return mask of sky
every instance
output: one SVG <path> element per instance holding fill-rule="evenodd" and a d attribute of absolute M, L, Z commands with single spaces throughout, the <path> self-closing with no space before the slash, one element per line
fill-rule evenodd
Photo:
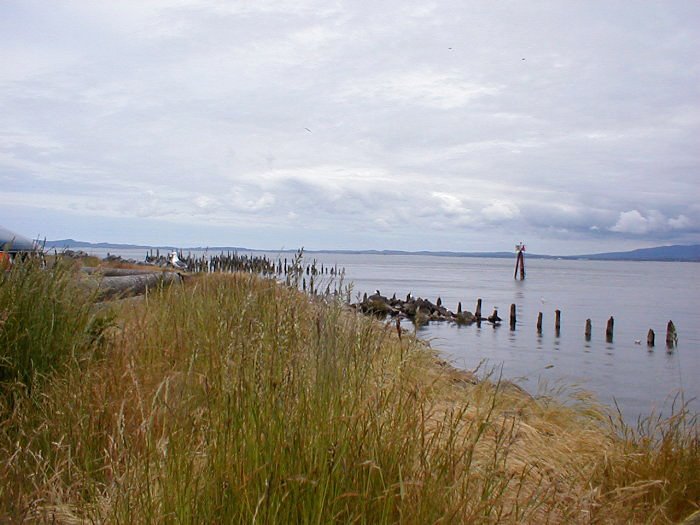
<path fill-rule="evenodd" d="M 175 246 L 238 246 L 262 249 L 376 249 L 474 251 L 510 250 L 522 240 L 531 252 L 566 255 L 700 242 L 700 1 L 583 1 L 473 1 L 195 0 L 0 0 L 0 224 L 28 237 Z"/>

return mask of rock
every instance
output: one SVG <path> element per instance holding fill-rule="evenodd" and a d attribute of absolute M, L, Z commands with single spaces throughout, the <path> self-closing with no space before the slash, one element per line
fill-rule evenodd
<path fill-rule="evenodd" d="M 470 324 L 476 321 L 476 317 L 470 311 L 464 311 L 459 313 L 454 316 L 454 321 L 458 324 Z"/>

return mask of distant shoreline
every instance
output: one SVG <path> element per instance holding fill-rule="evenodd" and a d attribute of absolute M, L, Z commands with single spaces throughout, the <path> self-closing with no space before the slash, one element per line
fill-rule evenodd
<path fill-rule="evenodd" d="M 700 245 L 671 245 L 640 249 L 623 252 L 614 252 L 574 255 L 551 255 L 528 253 L 526 258 L 533 259 L 546 259 L 612 261 L 680 262 L 700 262 Z M 163 250 L 202 251 L 219 252 L 236 251 L 255 252 L 296 253 L 297 249 L 255 249 L 243 247 L 227 246 L 195 247 L 182 247 L 169 245 L 159 246 L 107 243 L 93 243 L 71 239 L 46 241 L 45 247 L 53 249 L 74 249 L 89 248 L 96 249 Z M 513 258 L 514 254 L 510 252 L 472 252 L 426 251 L 379 250 L 312 250 L 304 249 L 305 253 L 351 254 L 366 255 L 401 255 L 447 257 L 491 258 Z"/>

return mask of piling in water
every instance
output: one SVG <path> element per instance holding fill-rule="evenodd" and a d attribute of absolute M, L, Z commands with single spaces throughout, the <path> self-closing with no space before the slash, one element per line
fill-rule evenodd
<path fill-rule="evenodd" d="M 586 341 L 590 341 L 591 340 L 592 328 L 592 323 L 590 318 L 586 320 L 585 325 L 585 337 Z"/>
<path fill-rule="evenodd" d="M 608 343 L 612 343 L 613 339 L 614 329 L 614 319 L 612 315 L 608 320 L 607 322 L 606 329 L 606 340 Z"/>
<path fill-rule="evenodd" d="M 519 271 L 521 280 L 525 280 L 524 256 L 525 247 L 523 243 L 521 243 L 516 247 L 517 255 L 514 276 L 517 280 L 518 271 Z"/>
<path fill-rule="evenodd" d="M 510 328 L 511 330 L 515 330 L 516 324 L 516 306 L 515 304 L 511 304 L 510 309 Z"/>
<path fill-rule="evenodd" d="M 677 334 L 675 326 L 672 320 L 669 320 L 668 325 L 667 323 L 666 342 L 667 348 L 672 349 L 677 343 Z"/>
<path fill-rule="evenodd" d="M 481 313 L 482 299 L 478 297 L 477 301 L 475 313 L 475 316 L 477 320 L 481 320 Z"/>
<path fill-rule="evenodd" d="M 647 336 L 647 346 L 650 347 L 654 347 L 655 345 L 655 333 L 653 329 L 649 329 Z"/>
<path fill-rule="evenodd" d="M 537 333 L 540 334 L 542 333 L 542 328 L 543 316 L 542 312 L 538 312 L 537 321 L 536 328 L 537 326 Z"/>
<path fill-rule="evenodd" d="M 555 333 L 558 337 L 560 333 L 560 328 L 561 312 L 558 308 L 556 311 L 555 309 Z"/>

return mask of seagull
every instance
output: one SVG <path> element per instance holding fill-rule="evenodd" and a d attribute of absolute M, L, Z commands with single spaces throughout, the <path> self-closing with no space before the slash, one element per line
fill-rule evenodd
<path fill-rule="evenodd" d="M 637 339 L 639 340 L 635 340 L 634 343 L 638 345 L 642 344 L 641 343 L 641 340 Z"/>
<path fill-rule="evenodd" d="M 176 251 L 174 251 L 169 254 L 169 261 L 171 265 L 177 268 L 181 269 L 185 269 L 186 267 L 186 263 L 179 259 L 178 255 Z"/>
<path fill-rule="evenodd" d="M 303 128 L 310 133 L 312 133 L 312 131 L 307 127 Z"/>

